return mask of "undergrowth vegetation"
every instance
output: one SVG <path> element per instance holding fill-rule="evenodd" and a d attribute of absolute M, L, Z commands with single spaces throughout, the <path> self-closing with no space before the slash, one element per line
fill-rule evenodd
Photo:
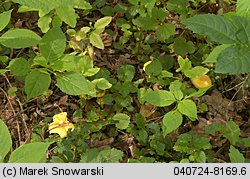
<path fill-rule="evenodd" d="M 249 76 L 250 68 L 250 6 L 248 0 L 112 0 L 0 0 L 0 131 L 0 162 L 63 162 L 129 162 L 133 163 L 174 162 L 235 162 L 240 163 L 249 162 L 250 134 L 248 88 L 250 84 Z"/>

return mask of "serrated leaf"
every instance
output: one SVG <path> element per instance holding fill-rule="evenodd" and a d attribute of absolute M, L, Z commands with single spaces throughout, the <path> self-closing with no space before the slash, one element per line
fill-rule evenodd
<path fill-rule="evenodd" d="M 229 151 L 229 155 L 231 163 L 245 163 L 245 159 L 243 155 L 244 154 L 239 153 L 241 152 L 233 146 L 231 144 Z"/>
<path fill-rule="evenodd" d="M 93 32 L 91 33 L 90 34 L 89 39 L 91 44 L 96 47 L 100 49 L 104 49 L 104 45 L 102 40 L 99 34 Z"/>
<path fill-rule="evenodd" d="M 175 31 L 175 25 L 171 24 L 163 24 L 156 30 L 156 34 L 157 36 L 160 41 L 164 41 L 168 39 L 170 36 L 174 35 Z"/>
<path fill-rule="evenodd" d="M 75 27 L 77 22 L 77 18 L 79 17 L 75 12 L 74 8 L 70 6 L 66 6 L 68 7 L 60 7 L 56 8 L 56 12 L 60 19 L 73 28 Z"/>
<path fill-rule="evenodd" d="M 236 16 L 232 16 L 232 18 L 233 22 L 238 29 L 237 34 L 236 33 L 237 38 L 240 42 L 249 46 L 250 44 L 250 18 L 248 19 L 247 19 L 243 17 Z M 250 13 L 250 8 L 249 11 Z"/>
<path fill-rule="evenodd" d="M 250 52 L 250 48 L 242 46 L 236 45 L 235 46 L 231 46 L 225 49 L 219 54 L 215 69 L 216 74 L 217 73 L 221 73 L 226 74 L 226 73 L 231 74 L 237 74 L 250 72 L 250 58 L 249 60 Z"/>
<path fill-rule="evenodd" d="M 249 0 L 237 0 L 236 9 L 236 14 L 240 15 L 241 16 L 246 17 L 250 19 L 250 5 Z"/>
<path fill-rule="evenodd" d="M 175 111 L 171 111 L 165 114 L 163 120 L 163 135 L 165 136 L 178 128 L 182 123 L 183 119 L 181 114 L 176 110 Z"/>
<path fill-rule="evenodd" d="M 7 67 L 9 70 L 10 68 L 11 73 L 15 75 L 16 76 L 25 76 L 30 70 L 30 65 L 28 61 L 26 59 L 22 58 L 14 58 L 16 59 L 12 59 Z"/>
<path fill-rule="evenodd" d="M 11 155 L 9 161 L 9 163 L 45 163 L 46 161 L 46 152 L 51 143 L 35 142 L 33 143 L 25 144 L 16 149 Z"/>
<path fill-rule="evenodd" d="M 30 30 L 26 29 L 12 29 L 3 34 L 0 38 L 0 43 L 7 47 L 12 48 L 18 49 L 19 48 L 23 48 L 30 47 L 34 45 L 38 44 L 41 39 L 41 37 L 39 36 L 34 32 Z"/>
<path fill-rule="evenodd" d="M 189 118 L 191 119 L 189 120 L 193 120 L 197 119 L 197 109 L 196 105 L 193 101 L 189 99 L 184 99 L 186 100 L 183 100 L 179 103 L 177 108 L 179 111 L 181 113 L 185 115 Z"/>
<path fill-rule="evenodd" d="M 56 85 L 65 93 L 71 95 L 86 95 L 95 96 L 96 94 L 95 85 L 86 79 L 83 75 L 79 73 L 68 72 L 63 74 L 58 74 L 56 77 L 57 83 Z"/>
<path fill-rule="evenodd" d="M 126 115 L 128 114 L 119 113 L 117 114 L 115 114 L 112 118 L 112 120 L 119 122 L 115 124 L 117 125 L 116 126 L 117 128 L 122 130 L 127 128 L 129 126 L 130 120 L 130 116 Z"/>
<path fill-rule="evenodd" d="M 7 126 L 6 126 L 4 122 L 0 119 L 0 144 L 1 148 L 0 153 L 0 163 L 2 163 L 5 157 L 10 150 L 12 145 L 12 142 L 10 133 Z"/>
<path fill-rule="evenodd" d="M 107 17 L 104 17 L 100 19 L 99 19 L 95 22 L 94 27 L 97 29 L 101 29 L 105 28 L 109 23 L 110 25 L 110 23 L 112 19 L 113 18 L 109 16 L 105 16 Z"/>
<path fill-rule="evenodd" d="M 8 24 L 10 20 L 11 16 L 11 14 L 12 10 L 8 10 L 10 11 L 6 11 L 0 14 L 0 31 L 2 31 Z"/>
<path fill-rule="evenodd" d="M 61 57 L 64 53 L 66 45 L 66 40 L 65 36 L 60 28 L 61 27 L 54 27 L 48 31 L 42 38 L 42 39 L 39 44 L 39 48 L 42 55 L 43 56 L 50 62 L 52 62 L 56 60 Z"/>
<path fill-rule="evenodd" d="M 150 91 L 146 92 L 146 94 L 144 96 L 144 100 L 153 105 L 162 107 L 171 105 L 171 104 L 175 102 L 176 100 L 174 96 L 171 92 L 164 90 L 156 90 L 154 91 Z"/>
<path fill-rule="evenodd" d="M 44 16 L 39 18 L 38 22 L 38 26 L 44 34 L 45 33 L 50 29 L 50 23 L 52 22 L 52 18 L 48 15 L 46 15 Z"/>
<path fill-rule="evenodd" d="M 231 44 L 221 44 L 223 45 L 216 46 L 212 51 L 203 62 L 204 63 L 216 63 L 219 55 L 223 50 L 231 46 Z"/>
<path fill-rule="evenodd" d="M 25 80 L 25 84 L 24 89 L 25 87 L 25 93 L 27 94 L 27 98 L 30 99 L 34 97 L 42 95 L 43 93 L 47 91 L 50 85 L 51 81 L 51 79 L 49 73 L 37 69 L 33 69 L 26 77 Z"/>
<path fill-rule="evenodd" d="M 190 29 L 196 33 L 200 34 L 204 34 L 206 35 L 212 40 L 219 43 L 230 44 L 237 43 L 238 40 L 237 40 L 236 36 L 237 30 L 231 22 L 225 17 L 217 15 L 211 14 L 204 14 L 202 15 L 196 15 L 190 18 L 183 20 L 182 23 L 184 24 Z"/>

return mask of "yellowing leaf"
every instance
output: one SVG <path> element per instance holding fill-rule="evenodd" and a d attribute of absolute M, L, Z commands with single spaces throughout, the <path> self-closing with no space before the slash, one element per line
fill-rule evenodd
<path fill-rule="evenodd" d="M 203 75 L 195 78 L 192 78 L 191 80 L 194 86 L 199 89 L 207 88 L 211 86 L 212 84 L 210 77 L 207 75 Z"/>

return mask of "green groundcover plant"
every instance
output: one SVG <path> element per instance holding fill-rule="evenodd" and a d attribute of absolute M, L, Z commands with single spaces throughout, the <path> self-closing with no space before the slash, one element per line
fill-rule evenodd
<path fill-rule="evenodd" d="M 213 82 L 210 78 L 214 73 L 233 74 L 249 73 L 250 19 L 249 6 L 247 0 L 237 0 L 236 11 L 221 15 L 209 14 L 198 15 L 198 7 L 205 3 L 214 5 L 216 1 L 196 0 L 171 0 L 167 1 L 153 0 L 131 0 L 112 5 L 105 0 L 88 1 L 84 0 L 13 0 L 11 1 L 2 1 L 0 12 L 0 75 L 10 74 L 24 83 L 21 88 L 11 87 L 8 91 L 8 96 L 14 96 L 27 105 L 36 99 L 49 99 L 51 94 L 56 93 L 69 95 L 77 101 L 79 108 L 70 110 L 69 122 L 66 113 L 55 114 L 53 118 L 45 116 L 42 127 L 37 124 L 33 126 L 30 142 L 12 150 L 13 145 L 10 133 L 5 123 L 0 119 L 0 152 L 0 162 L 16 163 L 21 162 L 131 162 L 214 162 L 215 156 L 210 137 L 220 133 L 220 140 L 227 140 L 229 161 L 241 163 L 248 161 L 239 149 L 250 147 L 250 138 L 243 138 L 240 134 L 240 127 L 231 119 L 222 124 L 214 123 L 205 127 L 203 133 L 198 133 L 192 129 L 187 131 L 185 126 L 198 124 L 200 112 L 209 110 L 206 104 L 201 105 L 196 101 L 213 87 Z M 139 61 L 140 65 L 124 64 L 117 67 L 114 71 L 94 65 L 98 52 L 107 50 L 105 48 L 112 48 L 119 53 L 127 54 Z M 25 28 L 17 28 L 10 22 L 16 12 L 17 14 L 33 12 L 38 14 L 37 23 L 38 31 Z M 133 142 L 120 145 L 112 145 L 116 140 L 120 140 L 123 133 L 128 142 L 131 138 L 138 144 L 131 147 Z M 203 37 L 197 36 L 199 43 L 194 43 L 189 36 L 193 35 L 185 27 L 198 34 L 207 36 L 208 40 L 204 43 Z M 112 37 L 112 45 L 107 45 L 103 36 Z M 215 71 L 203 65 L 209 63 L 215 63 Z M 131 152 L 133 156 L 126 155 L 124 146 L 129 146 L 127 150 Z M 155 119 L 151 116 L 157 113 L 161 113 Z M 18 96 L 18 92 L 24 95 L 23 100 Z M 20 52 L 11 56 L 11 51 Z M 106 137 L 103 141 L 103 132 Z M 90 107 L 86 111 L 85 106 Z"/>

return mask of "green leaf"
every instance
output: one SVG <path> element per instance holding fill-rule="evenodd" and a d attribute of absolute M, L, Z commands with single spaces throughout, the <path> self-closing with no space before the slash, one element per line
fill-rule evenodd
<path fill-rule="evenodd" d="M 4 69 L 0 69 L 0 75 L 3 74 L 9 70 Z"/>
<path fill-rule="evenodd" d="M 221 44 L 223 45 L 216 46 L 212 51 L 203 62 L 204 63 L 216 63 L 219 55 L 223 50 L 231 46 L 231 44 Z"/>
<path fill-rule="evenodd" d="M 132 81 L 134 77 L 135 73 L 135 67 L 131 65 L 124 65 L 120 67 L 117 71 L 118 78 L 123 81 Z"/>
<path fill-rule="evenodd" d="M 250 58 L 249 60 L 250 52 L 250 48 L 242 46 L 236 45 L 235 46 L 231 46 L 222 51 L 219 55 L 218 60 L 216 64 L 215 71 L 216 73 L 220 73 L 227 74 L 225 73 L 232 74 L 237 74 L 250 72 Z"/>
<path fill-rule="evenodd" d="M 0 154 L 0 163 L 2 163 L 5 157 L 10 150 L 12 145 L 12 142 L 10 133 L 7 126 L 6 126 L 4 122 L 0 119 L 0 147 L 1 145 Z"/>
<path fill-rule="evenodd" d="M 195 67 L 185 71 L 184 74 L 186 77 L 190 78 L 194 78 L 204 75 L 208 73 L 209 69 L 201 66 L 195 66 Z"/>
<path fill-rule="evenodd" d="M 233 146 L 234 145 L 239 141 L 240 137 L 239 138 L 240 134 L 240 129 L 238 125 L 233 121 L 228 121 L 225 127 L 221 128 L 220 130 L 223 136 L 227 138 L 230 142 Z"/>
<path fill-rule="evenodd" d="M 250 19 L 250 4 L 248 0 L 237 0 L 236 9 L 236 14 L 241 16 L 246 17 Z"/>
<path fill-rule="evenodd" d="M 102 40 L 99 34 L 92 32 L 91 31 L 89 38 L 91 44 L 96 47 L 100 49 L 104 49 L 104 45 Z"/>
<path fill-rule="evenodd" d="M 145 70 L 146 74 L 150 76 L 151 75 L 156 76 L 160 74 L 161 74 L 162 70 L 162 66 L 159 60 L 153 60 L 152 62 L 145 66 Z"/>
<path fill-rule="evenodd" d="M 68 73 L 60 74 L 56 75 L 57 84 L 56 85 L 65 93 L 71 95 L 86 95 L 95 96 L 96 94 L 95 85 L 86 79 L 83 75 L 79 73 L 67 72 Z"/>
<path fill-rule="evenodd" d="M 52 22 L 52 18 L 48 15 L 46 15 L 44 16 L 39 18 L 38 22 L 38 26 L 44 34 L 45 33 L 50 29 L 50 23 Z"/>
<path fill-rule="evenodd" d="M 189 99 L 184 99 L 186 100 L 183 100 L 179 103 L 177 108 L 180 112 L 181 113 L 185 115 L 189 118 L 191 119 L 189 120 L 193 120 L 197 119 L 197 109 L 196 105 L 193 101 Z"/>
<path fill-rule="evenodd" d="M 79 162 L 86 163 L 118 163 L 122 158 L 124 154 L 123 153 L 123 152 L 114 148 L 110 149 L 106 149 L 99 151 L 95 148 L 91 149 L 88 149 L 86 153 L 83 156 L 82 154 L 81 161 Z"/>
<path fill-rule="evenodd" d="M 165 114 L 163 120 L 163 135 L 165 136 L 178 128 L 182 123 L 183 119 L 181 114 L 176 110 L 175 111 L 171 111 Z"/>
<path fill-rule="evenodd" d="M 151 16 L 155 18 L 160 21 L 164 21 L 167 16 L 168 13 L 167 12 L 164 8 L 160 8 L 154 7 L 152 9 Z"/>
<path fill-rule="evenodd" d="M 231 144 L 229 151 L 229 155 L 231 163 L 245 163 L 245 159 L 243 155 L 243 154 L 240 153 L 238 149 L 237 149 L 233 146 Z"/>
<path fill-rule="evenodd" d="M 145 101 L 146 101 L 151 104 L 156 106 L 165 107 L 163 106 L 168 106 L 175 102 L 176 100 L 174 96 L 171 92 L 164 90 L 157 90 L 153 91 L 147 91 L 145 95 L 144 96 Z"/>
<path fill-rule="evenodd" d="M 37 35 L 37 34 L 30 30 L 26 29 L 12 29 L 3 34 L 0 38 L 0 43 L 7 47 L 12 48 L 18 49 L 19 48 L 23 48 L 30 47 L 34 45 L 38 44 L 41 39 L 41 37 Z"/>
<path fill-rule="evenodd" d="M 179 55 L 177 60 L 180 67 L 177 69 L 176 68 L 176 72 L 180 72 L 180 71 L 184 73 L 186 71 L 192 68 L 191 61 L 187 58 L 184 59 L 180 56 Z"/>
<path fill-rule="evenodd" d="M 201 134 L 195 133 L 194 131 L 190 131 L 190 132 L 182 134 L 178 136 L 178 139 L 173 148 L 176 151 L 178 151 L 182 153 L 193 154 L 198 151 L 202 150 L 211 149 L 212 147 L 213 146 L 209 143 L 209 139 L 205 136 Z"/>
<path fill-rule="evenodd" d="M 240 129 L 238 125 L 233 121 L 228 121 L 226 124 L 214 123 L 207 126 L 206 125 L 205 132 L 209 134 L 213 134 L 218 131 L 221 132 L 222 135 L 229 140 L 232 145 L 234 145 L 238 142 L 240 141 Z"/>
<path fill-rule="evenodd" d="M 15 75 L 16 76 L 25 76 L 30 70 L 30 65 L 28 61 L 26 59 L 22 58 L 14 58 L 16 59 L 12 59 L 7 67 L 9 70 L 10 68 L 11 73 Z"/>
<path fill-rule="evenodd" d="M 186 15 L 188 12 L 188 8 L 187 8 L 189 4 L 189 1 L 187 0 L 169 0 L 167 3 L 167 9 L 170 11 L 172 11 L 179 14 L 186 16 Z"/>
<path fill-rule="evenodd" d="M 35 10 L 39 10 L 39 16 L 41 17 L 47 14 L 52 10 L 59 7 L 63 7 L 72 6 L 72 7 L 76 6 L 77 8 L 86 9 L 91 9 L 91 5 L 87 2 L 84 0 L 52 0 L 54 1 L 48 0 L 35 0 L 37 1 L 31 0 L 12 0 L 12 1 L 20 4 L 24 6 L 28 7 L 34 11 Z"/>
<path fill-rule="evenodd" d="M 100 69 L 101 68 L 93 68 L 89 69 L 84 73 L 82 74 L 86 77 L 89 77 L 94 75 L 98 73 Z"/>
<path fill-rule="evenodd" d="M 11 155 L 9 161 L 9 163 L 45 163 L 46 161 L 46 152 L 51 143 L 35 142 L 33 143 L 25 144 L 16 149 Z"/>
<path fill-rule="evenodd" d="M 127 114 L 119 113 L 117 114 L 115 114 L 112 118 L 112 120 L 119 122 L 115 124 L 117 125 L 116 126 L 117 128 L 122 130 L 127 128 L 128 127 L 130 122 L 130 118 Z"/>
<path fill-rule="evenodd" d="M 180 80 L 176 80 L 172 82 L 171 81 L 169 88 L 171 93 L 174 94 L 174 95 L 177 100 L 181 100 L 183 97 L 184 96 L 181 90 L 182 82 L 178 81 Z"/>
<path fill-rule="evenodd" d="M 66 6 L 68 7 L 60 7 L 56 8 L 56 12 L 60 19 L 73 28 L 75 27 L 77 22 L 77 18 L 79 17 L 75 12 L 74 8 L 70 6 Z"/>
<path fill-rule="evenodd" d="M 186 42 L 185 38 L 181 37 L 177 37 L 179 38 L 174 39 L 174 43 L 173 45 L 175 53 L 179 55 L 185 55 L 189 53 L 193 53 L 195 51 L 195 47 L 193 43 L 190 41 Z"/>
<path fill-rule="evenodd" d="M 174 35 L 175 31 L 175 25 L 171 24 L 163 24 L 156 30 L 156 34 L 157 36 L 160 41 L 164 41 L 168 39 L 170 36 Z"/>
<path fill-rule="evenodd" d="M 232 16 L 232 18 L 233 22 L 238 29 L 236 36 L 237 38 L 240 42 L 249 46 L 250 44 L 250 18 L 248 19 L 247 19 L 243 17 L 236 16 Z"/>
<path fill-rule="evenodd" d="M 202 163 L 206 163 L 206 155 L 204 151 L 198 151 L 194 153 L 195 162 Z"/>
<path fill-rule="evenodd" d="M 158 24 L 158 22 L 155 18 L 151 17 L 141 17 L 141 16 L 135 19 L 132 19 L 133 24 L 140 27 L 144 30 L 153 30 L 155 29 L 157 24 Z"/>
<path fill-rule="evenodd" d="M 219 43 L 230 44 L 237 43 L 237 39 L 235 34 L 237 34 L 237 30 L 231 22 L 225 17 L 217 15 L 211 14 L 204 14 L 202 15 L 196 15 L 190 18 L 183 20 L 182 23 L 184 24 L 190 29 L 196 33 L 203 35 L 204 34 L 206 35 L 212 40 Z"/>
<path fill-rule="evenodd" d="M 10 11 L 6 11 L 0 14 L 0 31 L 2 31 L 8 24 L 10 20 L 11 16 L 11 14 L 12 10 L 8 10 Z"/>
<path fill-rule="evenodd" d="M 107 17 L 104 17 L 100 19 L 99 19 L 95 22 L 94 27 L 97 29 L 104 29 L 109 23 L 110 25 L 110 23 L 112 19 L 113 18 L 109 16 L 105 16 Z"/>
<path fill-rule="evenodd" d="M 52 62 L 56 60 L 61 57 L 64 53 L 66 45 L 66 40 L 65 36 L 60 28 L 61 27 L 55 27 L 51 29 L 42 37 L 42 39 L 39 44 L 39 48 L 42 55 L 43 56 L 50 62 Z"/>
<path fill-rule="evenodd" d="M 48 67 L 47 66 L 48 61 L 45 59 L 46 58 L 40 55 L 38 55 L 34 57 L 36 58 L 33 59 L 33 63 L 32 66 L 38 65 L 39 67 L 39 65 L 44 67 Z"/>
<path fill-rule="evenodd" d="M 49 73 L 46 72 L 38 69 L 34 69 L 29 73 L 28 74 L 25 79 L 25 84 L 24 89 L 25 87 L 25 93 L 27 94 L 27 98 L 30 99 L 34 97 L 40 96 L 41 95 L 48 90 L 49 86 L 50 86 L 51 80 Z"/>
<path fill-rule="evenodd" d="M 104 90 L 108 89 L 112 87 L 112 85 L 113 84 L 109 83 L 109 81 L 104 78 L 99 78 L 101 79 L 96 79 L 91 82 L 94 83 L 97 87 L 99 89 Z"/>
<path fill-rule="evenodd" d="M 206 91 L 210 88 L 202 88 L 204 89 L 199 89 L 199 90 L 192 93 L 185 98 L 196 97 L 201 97 L 204 93 L 205 95 Z"/>

